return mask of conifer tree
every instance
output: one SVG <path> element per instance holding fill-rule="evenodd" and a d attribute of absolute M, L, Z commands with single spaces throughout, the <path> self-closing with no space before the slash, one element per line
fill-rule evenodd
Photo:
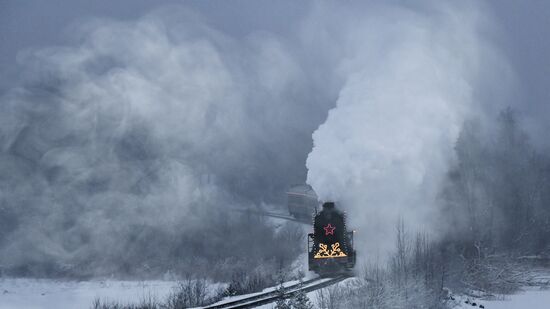
<path fill-rule="evenodd" d="M 292 299 L 290 303 L 293 309 L 313 309 L 314 307 L 306 293 L 302 288 L 303 288 L 303 281 L 301 277 L 300 276 L 300 281 L 299 290 L 294 294 Z"/>
<path fill-rule="evenodd" d="M 292 308 L 290 304 L 290 302 L 285 299 L 286 290 L 283 283 L 284 283 L 284 278 L 282 274 L 283 273 L 279 273 L 279 285 L 277 289 L 277 293 L 278 299 L 276 303 L 275 309 L 290 309 Z"/>

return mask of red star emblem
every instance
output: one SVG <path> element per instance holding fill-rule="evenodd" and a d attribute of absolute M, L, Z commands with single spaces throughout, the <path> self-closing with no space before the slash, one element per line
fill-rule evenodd
<path fill-rule="evenodd" d="M 337 227 L 333 227 L 330 223 L 328 225 L 324 227 L 325 232 L 326 234 L 324 235 L 334 235 L 334 231 L 336 228 Z"/>

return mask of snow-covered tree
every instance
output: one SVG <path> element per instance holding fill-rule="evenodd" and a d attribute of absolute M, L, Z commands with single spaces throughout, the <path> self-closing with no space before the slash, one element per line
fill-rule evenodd
<path fill-rule="evenodd" d="M 300 289 L 297 293 L 296 292 L 290 302 L 291 305 L 293 309 L 313 309 L 314 307 L 306 293 L 302 290 Z"/>
<path fill-rule="evenodd" d="M 278 300 L 277 300 L 276 304 L 275 309 L 290 309 L 292 308 L 290 302 L 285 299 L 286 290 L 284 286 L 282 281 L 281 281 L 277 289 Z"/>

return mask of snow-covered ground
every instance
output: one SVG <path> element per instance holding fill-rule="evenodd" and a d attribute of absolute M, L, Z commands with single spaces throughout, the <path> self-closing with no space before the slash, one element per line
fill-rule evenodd
<path fill-rule="evenodd" d="M 550 308 L 550 290 L 544 289 L 537 287 L 527 287 L 518 293 L 504 296 L 496 300 L 487 300 L 470 299 L 464 298 L 460 299 L 460 303 L 457 307 L 457 309 L 465 309 L 480 308 L 479 305 L 481 305 L 487 309 L 519 309 L 523 308 L 536 309 L 546 309 Z M 464 302 L 468 299 L 469 304 Z M 472 302 L 477 305 L 473 307 Z"/>
<path fill-rule="evenodd" d="M 98 280 L 77 282 L 78 281 L 63 281 L 39 279 L 0 279 L 0 309 L 44 309 L 48 308 L 69 309 L 90 308 L 94 299 L 98 298 L 109 301 L 116 301 L 122 303 L 135 303 L 146 297 L 152 296 L 163 301 L 177 283 L 173 281 L 124 281 L 108 280 L 102 281 Z M 485 300 L 457 297 L 457 309 L 481 308 L 478 305 L 483 305 L 487 309 L 517 309 L 521 308 L 538 309 L 550 309 L 550 290 L 538 287 L 525 287 L 518 293 L 501 297 L 496 300 Z M 316 303 L 317 291 L 307 293 L 312 302 Z M 225 298 L 222 302 L 230 301 L 245 297 L 250 295 Z M 270 309 L 275 307 L 274 303 L 259 307 L 263 309 Z M 297 284 L 297 281 L 288 281 L 285 285 Z M 307 274 L 305 280 L 312 278 L 313 274 Z M 343 285 L 352 279 L 348 279 L 338 284 Z M 470 304 L 476 302 L 475 307 Z M 268 288 L 264 292 L 272 289 Z M 469 300 L 469 304 L 464 302 Z"/>
<path fill-rule="evenodd" d="M 113 280 L 99 281 L 63 281 L 40 279 L 0 279 L 0 309 L 71 309 L 90 308 L 95 298 L 108 301 L 115 301 L 119 303 L 137 303 L 142 299 L 151 296 L 159 300 L 164 300 L 176 285 L 177 281 L 117 281 Z M 236 300 L 274 290 L 274 286 L 257 293 L 226 298 L 219 303 Z M 285 287 L 299 282 L 297 280 L 285 282 Z M 305 280 L 313 278 L 315 274 L 307 273 Z M 220 284 L 214 284 L 210 288 L 217 288 Z"/>
<path fill-rule="evenodd" d="M 101 281 L 63 281 L 40 279 L 0 279 L 0 309 L 70 309 L 89 308 L 95 298 L 99 298 L 110 301 L 115 301 L 123 303 L 135 303 L 144 297 L 153 296 L 160 300 L 164 299 L 172 290 L 177 283 L 174 281 L 115 281 L 111 280 Z"/>
<path fill-rule="evenodd" d="M 550 308 L 550 290 L 542 290 L 539 288 L 527 288 L 521 293 L 507 296 L 502 300 L 486 302 L 485 308 L 497 308 L 501 309 L 518 308 L 528 308 L 532 309 L 537 308 L 545 309 Z"/>
<path fill-rule="evenodd" d="M 550 309 L 550 270 L 546 268 L 535 268 L 533 269 L 525 270 L 526 274 L 526 285 L 520 289 L 520 291 L 514 294 L 497 296 L 494 300 L 474 299 L 463 296 L 461 297 L 457 297 L 457 309 L 476 308 L 480 308 L 479 305 L 481 305 L 487 309 L 516 309 L 520 308 L 539 309 Z M 477 305 L 473 307 L 472 302 Z"/>

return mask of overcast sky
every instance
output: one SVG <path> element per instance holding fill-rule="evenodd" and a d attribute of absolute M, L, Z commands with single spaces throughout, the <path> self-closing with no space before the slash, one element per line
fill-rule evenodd
<path fill-rule="evenodd" d="M 103 17 L 118 19 L 134 19 L 145 14 L 158 6 L 171 3 L 182 3 L 203 15 L 208 22 L 216 28 L 234 36 L 243 36 L 262 29 L 283 36 L 290 33 L 312 4 L 308 1 L 248 1 L 244 0 L 230 1 L 175 1 L 165 0 L 153 1 L 139 0 L 107 1 L 103 0 L 93 1 L 76 0 L 72 1 L 52 0 L 48 1 L 34 0 L 0 0 L 0 93 L 12 87 L 20 77 L 16 63 L 17 53 L 24 49 L 63 44 L 70 40 L 71 28 L 86 18 Z M 516 73 L 518 89 L 515 93 L 519 102 L 516 106 L 526 117 L 535 119 L 550 112 L 548 105 L 550 101 L 550 1 L 535 0 L 527 1 L 503 0 L 505 1 L 487 1 L 487 5 L 494 14 L 501 35 L 499 45 Z M 527 124 L 534 134 L 543 134 L 548 129 L 543 118 Z M 368 10 L 368 5 L 363 6 Z"/>
<path fill-rule="evenodd" d="M 203 15 L 209 23 L 231 35 L 240 36 L 259 30 L 280 33 L 288 32 L 310 4 L 305 1 L 241 1 L 185 1 L 163 0 L 154 1 L 140 0 L 107 1 L 103 0 L 95 1 L 78 0 L 72 1 L 54 0 L 50 1 L 32 0 L 27 1 L 7 0 L 0 0 L 0 70 L 3 74 L 0 79 L 0 90 L 5 90 L 8 85 L 12 85 L 17 78 L 16 61 L 17 53 L 23 49 L 62 44 L 69 41 L 71 27 L 86 19 L 97 17 L 104 17 L 122 20 L 135 19 L 161 6 L 175 3 L 187 6 Z"/>

